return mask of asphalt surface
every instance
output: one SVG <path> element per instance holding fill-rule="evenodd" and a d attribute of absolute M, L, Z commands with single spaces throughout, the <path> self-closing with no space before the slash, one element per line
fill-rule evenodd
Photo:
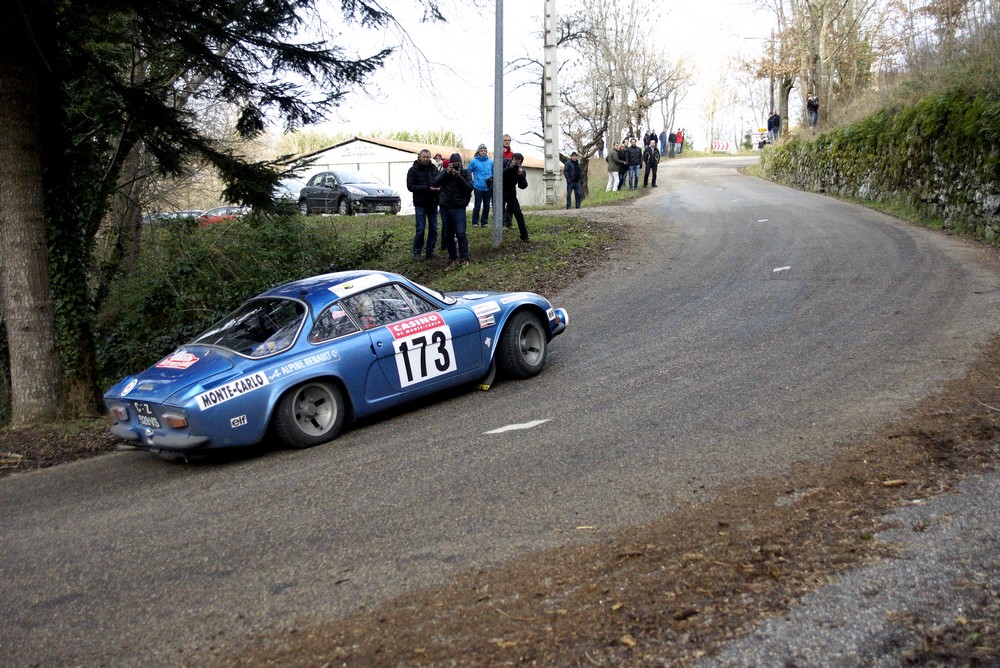
<path fill-rule="evenodd" d="M 445 582 L 454 572 L 487 567 L 530 551 L 589 540 L 581 525 L 606 530 L 651 521 L 677 505 L 703 500 L 727 482 L 778 473 L 798 461 L 822 462 L 845 440 L 895 418 L 942 380 L 959 376 L 997 327 L 998 279 L 979 263 L 975 247 L 833 199 L 794 191 L 737 173 L 741 159 L 678 160 L 661 169 L 661 187 L 635 205 L 641 247 L 554 298 L 572 317 L 567 332 L 552 343 L 546 371 L 528 382 L 496 384 L 490 392 L 467 391 L 362 425 L 332 443 L 302 452 L 276 452 L 237 460 L 187 466 L 170 465 L 144 453 L 122 453 L 0 479 L 0 665 L 196 665 L 206 651 L 238 648 L 255 632 L 284 629 L 348 614 L 418 587 Z M 531 428 L 489 433 L 501 427 L 534 423 Z"/>

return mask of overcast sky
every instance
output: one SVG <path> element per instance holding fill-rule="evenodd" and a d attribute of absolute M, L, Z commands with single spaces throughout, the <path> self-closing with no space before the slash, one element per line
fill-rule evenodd
<path fill-rule="evenodd" d="M 457 3 L 446 10 L 447 23 L 420 23 L 419 15 L 404 9 L 394 13 L 408 35 L 392 31 L 365 34 L 364 40 L 358 40 L 359 33 L 342 35 L 340 41 L 368 51 L 410 40 L 366 86 L 368 95 L 352 94 L 323 130 L 359 134 L 396 130 L 454 130 L 469 148 L 484 142 L 492 148 L 494 98 L 495 26 L 494 2 L 487 0 L 483 9 Z M 766 38 L 770 31 L 768 14 L 752 12 L 746 0 L 683 0 L 661 10 L 662 20 L 649 31 L 672 60 L 686 54 L 696 66 L 695 84 L 678 113 L 677 124 L 686 128 L 690 137 L 708 138 L 703 118 L 704 96 L 717 81 L 728 58 L 735 53 L 758 53 L 766 43 L 759 38 Z M 541 16 L 544 0 L 508 0 L 503 5 L 505 62 L 525 55 L 542 60 Z M 540 131 L 538 85 L 517 88 L 524 78 L 515 74 L 504 78 L 504 129 L 514 137 L 514 148 L 530 155 L 540 156 L 542 151 L 525 145 L 529 134 Z M 557 12 L 571 11 L 577 0 L 558 0 Z M 661 129 L 660 120 L 653 118 L 657 130 Z M 649 2 L 650 7 L 667 4 Z"/>

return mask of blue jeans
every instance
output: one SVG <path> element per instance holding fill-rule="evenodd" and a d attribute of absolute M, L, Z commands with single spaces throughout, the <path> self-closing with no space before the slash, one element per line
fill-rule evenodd
<path fill-rule="evenodd" d="M 467 260 L 469 257 L 465 209 L 441 209 L 443 226 L 448 232 L 445 239 L 449 259 L 454 260 L 459 258 Z M 456 236 L 457 238 L 457 251 L 456 248 Z"/>
<path fill-rule="evenodd" d="M 569 209 L 571 201 L 571 194 L 575 194 L 575 207 L 580 209 L 582 196 L 582 182 L 567 182 L 566 208 Z"/>
<path fill-rule="evenodd" d="M 482 191 L 474 188 L 474 202 L 472 214 L 472 225 L 475 226 L 481 224 L 485 227 L 488 223 L 489 214 L 492 198 L 492 190 L 488 190 Z M 482 205 L 482 215 L 480 218 L 480 208 Z"/>
<path fill-rule="evenodd" d="M 628 177 L 628 181 L 629 189 L 632 190 L 636 189 L 638 187 L 639 179 L 639 171 L 640 165 L 629 165 Z"/>
<path fill-rule="evenodd" d="M 414 257 L 420 257 L 424 249 L 424 235 L 427 227 L 428 217 L 430 224 L 427 233 L 426 250 L 426 254 L 429 258 L 434 255 L 434 250 L 438 235 L 438 208 L 436 205 L 429 207 L 415 207 L 415 217 L 416 231 L 412 250 Z"/>

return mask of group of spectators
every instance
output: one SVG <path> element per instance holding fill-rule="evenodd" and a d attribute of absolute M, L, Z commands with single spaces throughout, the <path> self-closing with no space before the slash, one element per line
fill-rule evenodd
<path fill-rule="evenodd" d="M 473 199 L 472 227 L 488 227 L 490 207 L 493 195 L 493 177 L 494 163 L 485 144 L 480 144 L 474 157 L 465 166 L 460 153 L 452 153 L 447 160 L 439 153 L 432 157 L 428 149 L 421 150 L 407 174 L 407 189 L 412 193 L 415 212 L 415 233 L 412 249 L 414 259 L 434 258 L 438 240 L 438 213 L 441 219 L 441 249 L 448 252 L 449 268 L 455 265 L 466 266 L 470 260 L 467 232 L 466 210 Z M 503 139 L 503 167 L 502 171 L 503 221 L 505 227 L 512 227 L 512 220 L 517 221 L 521 241 L 529 242 L 525 220 L 517 198 L 517 189 L 527 189 L 526 175 L 522 166 L 524 157 L 510 149 L 511 136 L 504 134 Z"/>
<path fill-rule="evenodd" d="M 665 155 L 671 157 L 682 152 L 683 142 L 683 129 L 668 132 L 665 126 L 658 136 L 652 129 L 644 135 L 640 147 L 636 138 L 630 135 L 622 141 L 614 144 L 606 159 L 608 175 L 606 192 L 621 190 L 627 183 L 630 190 L 638 189 L 640 168 L 643 172 L 643 187 L 657 187 L 657 168 L 661 157 Z"/>

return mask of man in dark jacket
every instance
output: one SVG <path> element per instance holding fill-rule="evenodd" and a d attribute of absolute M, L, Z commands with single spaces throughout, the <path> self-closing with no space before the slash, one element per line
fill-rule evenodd
<path fill-rule="evenodd" d="M 529 239 L 524 217 L 517 198 L 517 189 L 527 189 L 527 183 L 525 171 L 522 167 L 523 155 L 519 153 L 514 153 L 510 161 L 503 171 L 503 196 L 504 218 L 516 219 L 518 226 L 521 241 L 528 243 Z"/>
<path fill-rule="evenodd" d="M 426 149 L 419 151 L 418 158 L 407 172 L 407 188 L 413 195 L 416 231 L 412 248 L 413 258 L 419 260 L 424 249 L 424 235 L 428 220 L 430 224 L 426 240 L 426 258 L 433 258 L 438 235 L 438 194 L 441 188 L 433 186 L 433 182 L 439 171 L 432 161 L 430 151 Z"/>
<path fill-rule="evenodd" d="M 618 179 L 616 190 L 620 191 L 625 184 L 627 179 L 628 167 L 626 154 L 627 148 L 625 140 L 618 145 L 618 160 L 619 164 Z"/>
<path fill-rule="evenodd" d="M 626 163 L 628 167 L 628 183 L 630 191 L 638 188 L 639 176 L 639 169 L 642 164 L 643 153 L 641 148 L 637 145 L 636 141 L 633 137 L 630 141 L 630 145 L 626 151 Z"/>
<path fill-rule="evenodd" d="M 442 169 L 433 181 L 433 186 L 440 188 L 439 203 L 443 223 L 442 228 L 449 257 L 449 269 L 455 266 L 455 262 L 460 262 L 462 266 L 468 265 L 470 259 L 468 246 L 466 213 L 473 191 L 473 180 L 469 171 L 463 168 L 460 153 L 452 153 L 447 169 Z"/>
<path fill-rule="evenodd" d="M 575 193 L 575 207 L 580 209 L 582 196 L 582 179 L 583 181 L 582 169 L 579 163 L 578 153 L 573 151 L 564 166 L 564 175 L 567 184 L 566 205 L 566 209 L 570 209 L 571 197 L 571 193 Z"/>
<path fill-rule="evenodd" d="M 643 180 L 643 188 L 648 187 L 651 173 L 652 175 L 652 187 L 657 187 L 656 180 L 658 162 L 660 158 L 660 154 L 657 147 L 657 142 L 653 138 L 643 152 L 643 159 L 645 164 L 645 168 Z"/>

